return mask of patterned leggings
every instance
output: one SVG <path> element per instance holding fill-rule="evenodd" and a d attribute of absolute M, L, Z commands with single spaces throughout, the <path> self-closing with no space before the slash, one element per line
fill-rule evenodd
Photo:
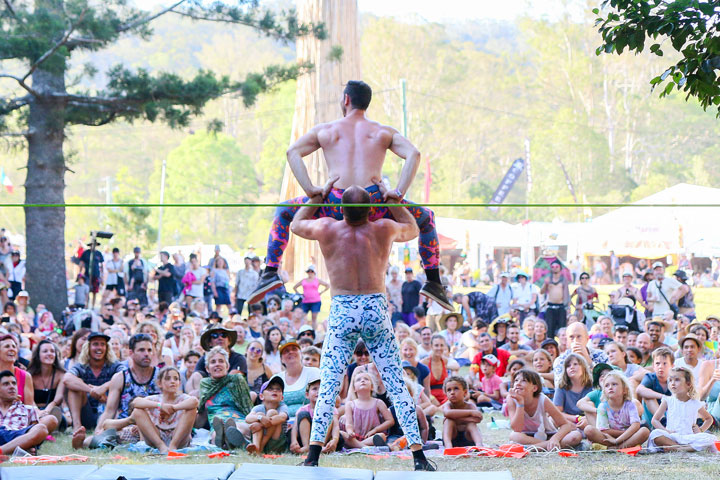
<path fill-rule="evenodd" d="M 290 224 L 301 205 L 307 201 L 308 196 L 294 198 L 285 202 L 286 206 L 277 208 L 268 240 L 266 265 L 270 267 L 279 267 L 289 239 Z M 409 211 L 415 218 L 420 231 L 419 240 L 419 251 L 424 269 L 439 269 L 439 243 L 432 210 L 421 207 L 408 207 Z M 315 214 L 315 218 L 331 217 L 339 220 L 343 219 L 341 207 L 320 207 Z M 370 222 L 382 218 L 392 218 L 389 209 L 384 207 L 370 209 Z M 332 189 L 325 201 L 328 204 L 340 204 L 344 189 Z M 383 203 L 383 196 L 375 185 L 366 188 L 370 195 L 372 203 Z M 403 201 L 406 205 L 412 202 Z"/>
<path fill-rule="evenodd" d="M 330 316 L 328 320 L 328 332 L 324 341 L 321 363 L 321 384 L 317 402 L 315 407 L 310 440 L 314 442 L 324 442 L 332 417 L 336 399 L 339 393 L 342 378 L 347 369 L 349 359 L 353 353 L 359 337 L 362 337 L 381 376 L 382 380 L 395 408 L 398 420 L 407 438 L 409 445 L 422 444 L 416 414 L 415 405 L 404 383 L 399 351 L 387 312 L 387 300 L 384 294 L 370 294 L 368 295 L 337 295 L 332 298 Z"/>

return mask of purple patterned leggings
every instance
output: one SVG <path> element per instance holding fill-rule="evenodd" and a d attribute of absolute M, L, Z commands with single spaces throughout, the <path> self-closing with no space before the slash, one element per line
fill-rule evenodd
<path fill-rule="evenodd" d="M 270 267 L 278 268 L 289 240 L 290 226 L 295 214 L 309 198 L 305 196 L 285 201 L 286 206 L 277 208 L 271 229 L 268 241 L 266 265 Z M 439 243 L 434 221 L 434 215 L 431 210 L 421 207 L 408 207 L 410 212 L 416 220 L 420 231 L 419 238 L 419 252 L 424 270 L 439 268 Z M 331 217 L 341 221 L 343 217 L 341 207 L 319 207 L 313 218 Z M 370 209 L 370 222 L 382 218 L 393 218 L 386 206 Z M 326 204 L 340 204 L 344 189 L 332 189 L 325 201 Z M 371 203 L 383 203 L 383 197 L 377 186 L 366 187 L 371 199 Z M 412 202 L 403 201 L 404 205 Z"/>

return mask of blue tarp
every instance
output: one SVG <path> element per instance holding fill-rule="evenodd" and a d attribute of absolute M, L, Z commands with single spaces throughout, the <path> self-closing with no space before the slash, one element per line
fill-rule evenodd
<path fill-rule="evenodd" d="M 369 470 L 344 468 L 309 467 L 266 464 L 250 464 L 246 463 L 241 465 L 230 478 L 229 480 L 373 480 L 373 472 Z"/>

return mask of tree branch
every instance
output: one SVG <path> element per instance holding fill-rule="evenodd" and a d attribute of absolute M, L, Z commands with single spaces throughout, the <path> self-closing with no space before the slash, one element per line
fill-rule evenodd
<path fill-rule="evenodd" d="M 161 10 L 155 14 L 149 16 L 119 27 L 117 30 L 118 34 L 138 27 L 144 24 L 148 23 L 157 18 L 171 11 L 187 1 L 185 0 L 181 0 L 166 8 Z"/>
<path fill-rule="evenodd" d="M 4 4 L 6 5 L 7 10 L 11 13 L 13 17 L 17 19 L 17 17 L 13 7 L 12 6 L 9 0 L 4 0 Z"/>
<path fill-rule="evenodd" d="M 30 102 L 31 96 L 24 96 L 5 101 L 5 100 L 0 99 L 0 115 L 5 115 L 26 105 Z"/>
<path fill-rule="evenodd" d="M 20 86 L 33 95 L 37 97 L 39 96 L 39 94 L 29 86 L 25 83 L 24 79 L 12 75 L 6 74 L 0 74 L 0 78 L 9 78 L 14 80 L 17 81 Z"/>
<path fill-rule="evenodd" d="M 36 69 L 56 52 L 61 47 L 65 45 L 75 28 L 75 24 L 81 22 L 84 17 L 87 10 L 84 10 L 80 15 L 76 22 L 71 22 L 69 27 L 67 31 L 63 36 L 51 49 L 46 52 L 32 64 L 29 70 L 22 79 L 23 83 Z"/>
<path fill-rule="evenodd" d="M 0 136 L 5 137 L 26 137 L 26 138 L 34 133 L 34 130 L 30 129 L 25 131 L 19 132 L 0 132 Z"/>

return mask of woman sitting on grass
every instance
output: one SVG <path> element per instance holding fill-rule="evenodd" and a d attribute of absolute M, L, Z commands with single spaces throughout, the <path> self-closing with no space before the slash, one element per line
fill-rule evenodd
<path fill-rule="evenodd" d="M 534 370 L 522 369 L 515 374 L 511 390 L 508 395 L 508 414 L 512 431 L 509 438 L 513 442 L 549 451 L 555 449 L 573 447 L 579 444 L 582 439 L 582 434 L 563 415 L 548 397 L 542 394 L 542 381 L 540 377 Z"/>
<path fill-rule="evenodd" d="M 637 406 L 632 400 L 633 392 L 627 378 L 620 371 L 609 371 L 601 382 L 602 390 L 602 401 L 597 410 L 596 426 L 589 425 L 584 428 L 585 434 L 590 441 L 612 448 L 627 448 L 641 445 L 648 439 L 650 432 L 648 428 L 642 426 Z"/>

